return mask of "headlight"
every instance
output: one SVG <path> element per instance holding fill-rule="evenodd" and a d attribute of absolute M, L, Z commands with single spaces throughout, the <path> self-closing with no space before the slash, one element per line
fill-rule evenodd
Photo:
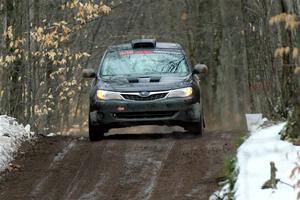
<path fill-rule="evenodd" d="M 193 92 L 193 91 L 192 87 L 188 87 L 186 88 L 179 89 L 173 90 L 171 90 L 168 96 L 169 97 L 187 97 L 192 96 Z"/>
<path fill-rule="evenodd" d="M 98 100 L 121 100 L 122 98 L 120 94 L 116 92 L 107 91 L 101 90 L 97 90 L 97 91 L 96 95 Z"/>

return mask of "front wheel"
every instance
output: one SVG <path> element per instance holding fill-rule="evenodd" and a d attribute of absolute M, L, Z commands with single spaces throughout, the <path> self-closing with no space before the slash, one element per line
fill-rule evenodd
<path fill-rule="evenodd" d="M 202 117 L 200 121 L 201 122 L 197 122 L 192 124 L 187 128 L 189 132 L 195 135 L 202 136 L 204 131 L 204 120 L 203 122 Z"/>
<path fill-rule="evenodd" d="M 106 132 L 104 128 L 100 126 L 97 126 L 89 124 L 89 137 L 90 141 L 98 141 L 102 139 L 103 139 L 104 135 L 105 131 Z"/>

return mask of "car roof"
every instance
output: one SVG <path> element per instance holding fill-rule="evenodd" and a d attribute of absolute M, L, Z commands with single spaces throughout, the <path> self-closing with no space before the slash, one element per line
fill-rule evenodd
<path fill-rule="evenodd" d="M 182 50 L 182 46 L 180 44 L 176 43 L 159 42 L 156 42 L 156 47 L 155 45 L 154 49 L 164 49 L 175 50 L 179 51 L 177 50 Z M 110 46 L 108 47 L 108 51 L 112 51 L 125 50 L 133 50 L 134 48 L 132 47 L 132 43 L 123 43 L 125 44 L 121 44 Z"/>

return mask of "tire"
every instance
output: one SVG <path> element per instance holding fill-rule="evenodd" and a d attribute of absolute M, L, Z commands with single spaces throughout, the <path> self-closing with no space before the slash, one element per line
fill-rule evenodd
<path fill-rule="evenodd" d="M 197 122 L 192 124 L 188 127 L 188 131 L 192 134 L 199 136 L 202 136 L 204 131 L 204 120 L 203 122 L 202 117 L 200 121 L 201 122 Z"/>
<path fill-rule="evenodd" d="M 104 128 L 99 126 L 91 125 L 89 122 L 89 137 L 90 141 L 99 141 L 103 139 L 104 135 L 105 131 L 106 132 Z"/>

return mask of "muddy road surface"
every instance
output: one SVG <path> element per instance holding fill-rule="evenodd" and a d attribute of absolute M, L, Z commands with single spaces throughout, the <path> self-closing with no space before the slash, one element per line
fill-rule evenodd
<path fill-rule="evenodd" d="M 24 200 L 28 199 L 45 200 L 91 200 L 95 199 L 104 200 L 166 200 L 170 199 L 174 200 L 194 199 L 207 200 L 217 187 L 217 182 L 222 173 L 224 159 L 234 150 L 233 143 L 241 134 L 241 132 L 222 132 L 218 131 L 212 132 L 207 131 L 202 138 L 182 132 L 175 132 L 171 134 L 114 134 L 106 137 L 103 141 L 90 143 L 87 137 L 40 137 L 34 144 L 25 144 L 13 164 L 21 168 L 2 174 L 0 182 L 0 200 Z"/>

